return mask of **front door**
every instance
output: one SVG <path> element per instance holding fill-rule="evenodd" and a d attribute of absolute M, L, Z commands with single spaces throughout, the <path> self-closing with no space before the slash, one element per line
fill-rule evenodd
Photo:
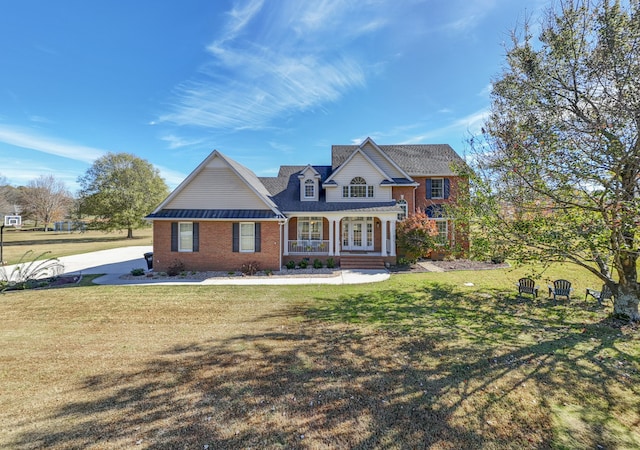
<path fill-rule="evenodd" d="M 343 219 L 342 232 L 342 249 L 346 251 L 369 251 L 373 250 L 373 218 L 356 217 Z"/>

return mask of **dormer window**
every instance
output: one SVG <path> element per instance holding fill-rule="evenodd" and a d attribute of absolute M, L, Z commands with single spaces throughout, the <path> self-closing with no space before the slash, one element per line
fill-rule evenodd
<path fill-rule="evenodd" d="M 307 179 L 304 184 L 304 198 L 315 198 L 315 181 L 311 179 Z"/>
<path fill-rule="evenodd" d="M 367 185 L 366 180 L 361 177 L 354 177 L 351 181 L 349 185 L 343 186 L 343 198 L 372 198 L 374 195 L 374 185 Z"/>

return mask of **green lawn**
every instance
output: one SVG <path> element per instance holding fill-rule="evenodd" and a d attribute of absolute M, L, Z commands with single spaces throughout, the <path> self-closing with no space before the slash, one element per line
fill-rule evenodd
<path fill-rule="evenodd" d="M 152 245 L 152 228 L 134 230 L 134 239 L 126 239 L 126 231 L 120 232 L 107 233 L 100 231 L 74 232 L 72 233 L 16 230 L 12 228 L 5 228 L 3 235 L 3 259 L 8 264 L 16 264 L 25 253 L 31 250 L 36 256 L 46 252 L 51 252 L 46 257 L 58 257 L 133 245 Z"/>
<path fill-rule="evenodd" d="M 576 295 L 571 304 L 516 298 L 513 285 L 525 269 L 395 275 L 386 283 L 352 286 L 217 287 L 213 286 L 89 286 L 47 290 L 13 292 L 0 296 L 0 386 L 0 448 L 304 448 L 424 448 L 441 449 L 640 448 L 640 335 L 637 327 L 613 322 L 608 317 L 611 307 L 599 308 L 592 301 L 584 303 L 582 292 L 593 280 L 567 267 L 555 267 L 549 278 L 567 277 L 576 283 Z"/>

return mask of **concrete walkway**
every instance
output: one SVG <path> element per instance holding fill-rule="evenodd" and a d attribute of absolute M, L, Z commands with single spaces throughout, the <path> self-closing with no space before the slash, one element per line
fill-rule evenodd
<path fill-rule="evenodd" d="M 130 273 L 132 269 L 147 267 L 144 257 L 144 253 L 152 251 L 152 246 L 131 246 L 58 258 L 64 265 L 64 274 L 105 274 L 93 281 L 97 284 L 112 285 L 287 285 L 330 284 L 334 285 L 371 283 L 383 281 L 389 279 L 389 273 L 385 270 L 341 270 L 338 276 L 333 275 L 327 276 L 285 276 L 229 277 L 218 277 L 201 280 L 191 280 L 187 278 L 177 280 L 157 279 L 143 277 L 133 280 L 123 279 L 119 277 Z"/>

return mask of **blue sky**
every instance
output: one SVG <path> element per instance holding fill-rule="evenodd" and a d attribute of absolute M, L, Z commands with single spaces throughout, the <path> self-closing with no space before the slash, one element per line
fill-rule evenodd
<path fill-rule="evenodd" d="M 463 156 L 469 133 L 477 132 L 488 109 L 491 79 L 500 74 L 509 32 L 527 16 L 537 17 L 547 1 L 485 0 L 183 0 L 59 0 L 0 0 L 0 173 L 11 185 L 23 185 L 40 175 L 53 174 L 75 193 L 78 179 L 97 158 L 108 152 L 129 152 L 154 164 L 172 189 L 215 148 L 263 176 L 275 175 L 281 164 L 330 164 L 330 145 L 359 143 L 369 135 L 379 144 L 420 143 L 448 143 Z"/>

